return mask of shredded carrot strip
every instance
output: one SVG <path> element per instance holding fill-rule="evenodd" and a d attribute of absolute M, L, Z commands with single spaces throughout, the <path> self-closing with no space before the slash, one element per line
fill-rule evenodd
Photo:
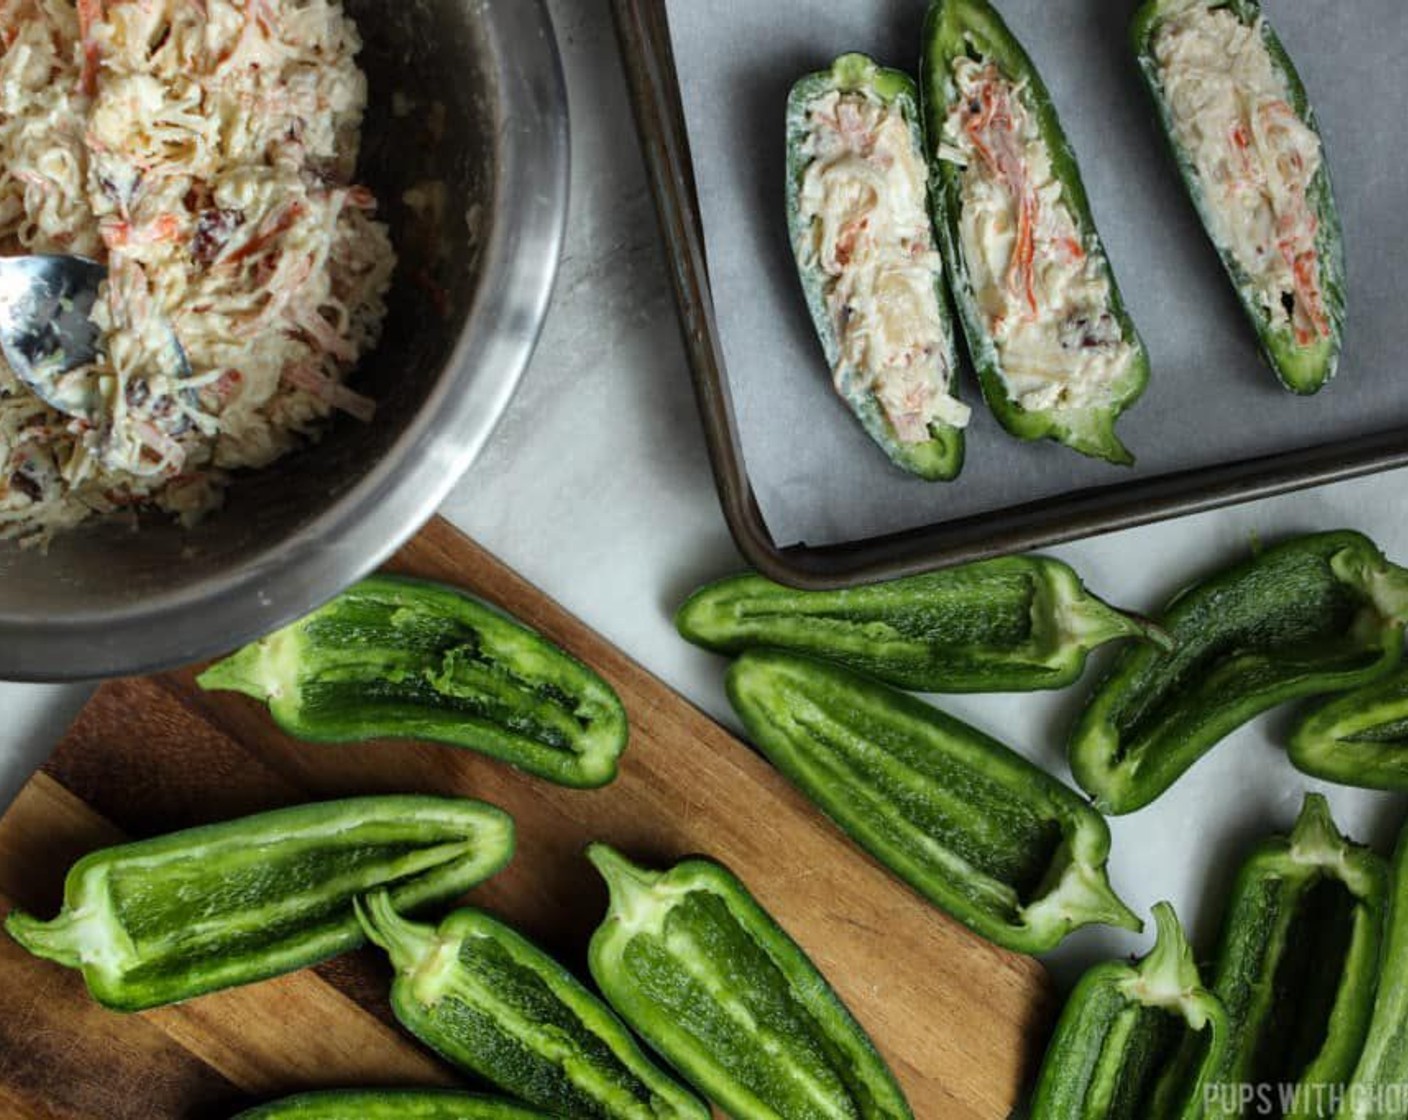
<path fill-rule="evenodd" d="M 152 224 L 153 240 L 165 242 L 171 242 L 181 239 L 182 225 L 180 218 L 172 213 L 164 213 Z"/>
<path fill-rule="evenodd" d="M 80 77 L 80 88 L 83 93 L 91 97 L 96 93 L 98 72 L 100 57 L 98 45 L 92 37 L 94 25 L 103 21 L 105 17 L 104 0 L 77 0 L 77 12 L 84 59 Z"/>
<path fill-rule="evenodd" d="M 1024 192 L 1020 201 L 1018 234 L 1014 265 L 1015 280 L 1020 285 L 1033 316 L 1038 312 L 1038 306 L 1034 287 L 1035 261 L 1035 241 L 1034 234 L 1036 201 L 1029 192 Z"/>
<path fill-rule="evenodd" d="M 1297 253 L 1294 242 L 1282 241 L 1279 246 L 1292 271 L 1296 307 L 1309 322 L 1312 329 L 1307 329 L 1303 323 L 1297 320 L 1293 325 L 1297 343 L 1303 346 L 1312 343 L 1316 337 L 1328 337 L 1331 329 L 1318 282 L 1318 254 L 1313 247 Z"/>
<path fill-rule="evenodd" d="M 301 203 L 295 202 L 285 208 L 272 222 L 266 221 L 261 229 L 245 244 L 220 260 L 221 265 L 237 264 L 261 252 L 273 241 L 291 228 L 305 212 L 305 208 Z"/>
<path fill-rule="evenodd" d="M 1035 231 L 1038 219 L 1039 203 L 1027 179 L 1015 133 L 1015 125 L 1007 100 L 1008 95 L 995 68 L 990 67 L 981 91 L 979 111 L 967 113 L 964 128 L 981 160 L 998 178 L 1006 183 L 1017 203 L 1018 229 L 1008 279 L 1009 288 L 1023 297 L 1033 315 L 1039 310 L 1035 289 Z M 991 145 L 984 139 L 990 132 L 992 140 Z"/>
<path fill-rule="evenodd" d="M 1291 270 L 1293 303 L 1291 326 L 1297 345 L 1310 345 L 1319 337 L 1329 337 L 1331 330 L 1320 284 L 1319 256 L 1314 243 L 1318 227 L 1318 219 L 1311 209 L 1303 185 L 1292 183 L 1290 203 L 1286 209 L 1275 213 L 1277 230 L 1280 236 L 1276 247 Z M 1229 134 L 1229 143 L 1238 157 L 1247 180 L 1255 180 L 1257 172 L 1250 150 L 1253 135 L 1245 123 L 1239 121 Z M 1256 113 L 1268 132 L 1284 128 L 1287 121 L 1297 120 L 1293 108 L 1283 99 L 1261 105 Z M 1299 172 L 1305 164 L 1298 152 L 1292 152 L 1292 167 Z"/>
<path fill-rule="evenodd" d="M 104 243 L 109 250 L 114 250 L 126 247 L 131 242 L 131 224 L 125 221 L 114 221 L 100 223 L 100 235 Z"/>
<path fill-rule="evenodd" d="M 100 235 L 109 250 L 121 249 L 136 244 L 170 243 L 181 240 L 183 228 L 180 218 L 172 213 L 165 213 L 143 227 L 135 227 L 125 220 L 104 221 L 100 226 Z"/>

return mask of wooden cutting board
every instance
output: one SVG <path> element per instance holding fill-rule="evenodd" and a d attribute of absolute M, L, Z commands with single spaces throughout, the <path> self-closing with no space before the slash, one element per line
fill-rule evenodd
<path fill-rule="evenodd" d="M 437 519 L 394 559 L 391 569 L 464 586 L 501 606 L 601 671 L 625 701 L 633 731 L 618 781 L 600 791 L 567 791 L 462 750 L 403 742 L 337 746 L 301 744 L 279 733 L 262 707 L 239 695 L 202 693 L 188 671 L 109 683 L 99 689 L 52 756 L 0 822 L 0 914 L 18 905 L 48 917 L 58 908 L 64 871 L 81 854 L 128 836 L 146 836 L 298 802 L 377 792 L 426 792 L 477 796 L 509 809 L 518 823 L 519 847 L 512 865 L 469 897 L 508 919 L 583 975 L 586 942 L 605 909 L 605 889 L 581 853 L 588 840 L 605 839 L 635 857 L 664 865 L 689 853 L 707 853 L 729 864 L 819 965 L 895 1068 L 918 1117 L 934 1120 L 1007 1117 L 1038 1060 L 1054 1006 L 1048 979 L 1039 963 L 992 947 L 931 908 L 856 849 L 756 754 L 447 524 Z M 78 974 L 30 957 L 0 934 L 0 1116 L 97 1120 L 226 1117 L 257 1100 L 315 1087 L 462 1084 L 456 1075 L 398 1029 L 387 1008 L 385 960 L 367 950 L 295 975 L 131 1017 L 107 1012 L 88 1001 Z"/>

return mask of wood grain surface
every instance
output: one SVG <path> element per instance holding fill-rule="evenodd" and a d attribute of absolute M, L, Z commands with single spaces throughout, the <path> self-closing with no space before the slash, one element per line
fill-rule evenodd
<path fill-rule="evenodd" d="M 126 836 L 146 836 L 288 804 L 376 792 L 426 792 L 480 797 L 506 808 L 518 822 L 518 851 L 511 865 L 469 898 L 505 917 L 583 976 L 586 942 L 605 910 L 605 889 L 581 852 L 589 840 L 605 839 L 634 857 L 663 866 L 689 853 L 707 853 L 730 865 L 820 967 L 896 1069 L 918 1117 L 930 1120 L 1007 1117 L 1035 1066 L 1053 1009 L 1050 984 L 1040 964 L 990 946 L 930 907 L 860 852 L 759 756 L 444 522 L 436 520 L 394 559 L 391 569 L 453 583 L 498 604 L 599 670 L 619 692 L 631 717 L 631 740 L 617 782 L 596 792 L 561 789 L 461 749 L 397 741 L 341 746 L 301 744 L 278 732 L 263 707 L 239 695 L 202 693 L 188 671 L 109 683 L 99 689 L 43 769 L 0 821 L 0 914 L 18 905 L 47 917 L 58 908 L 65 869 L 80 855 Z M 132 1017 L 109 1013 L 87 1000 L 79 974 L 32 958 L 0 935 L 0 989 L 8 997 L 0 1022 L 0 1116 L 96 1120 L 227 1117 L 253 1101 L 308 1088 L 374 1085 L 454 1085 L 460 1080 L 397 1027 L 386 1004 L 387 970 L 380 956 L 365 950 L 294 975 Z"/>

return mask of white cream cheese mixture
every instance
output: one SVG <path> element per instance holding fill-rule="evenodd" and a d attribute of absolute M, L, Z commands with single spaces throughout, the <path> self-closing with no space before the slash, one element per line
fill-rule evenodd
<path fill-rule="evenodd" d="M 265 465 L 317 434 L 334 408 L 370 420 L 373 402 L 342 384 L 354 364 L 378 339 L 395 256 L 371 192 L 352 182 L 367 93 L 355 59 L 361 40 L 336 0 L 0 0 L 0 252 L 77 254 L 105 261 L 110 271 L 92 315 L 104 332 L 98 363 L 71 373 L 96 407 L 86 417 L 60 412 L 39 399 L 0 359 L 0 536 L 40 541 L 99 512 L 150 504 L 190 521 L 218 504 L 229 470 Z M 170 343 L 174 332 L 192 372 L 183 378 Z"/>
<path fill-rule="evenodd" d="M 1332 331 L 1324 304 L 1320 263 L 1316 243 L 1319 222 L 1308 199 L 1311 184 L 1322 164 L 1319 137 L 1295 114 L 1286 81 L 1275 67 L 1263 35 L 1262 18 L 1246 26 L 1230 11 L 1193 1 L 1161 22 L 1152 44 L 1177 143 L 1187 153 L 1200 182 L 1214 242 L 1230 253 L 1248 280 L 1274 328 L 1291 328 L 1299 345 L 1310 345 Z"/>
<path fill-rule="evenodd" d="M 801 190 L 800 213 L 808 225 L 801 257 L 825 275 L 825 299 L 841 352 L 834 372 L 839 390 L 852 373 L 861 379 L 861 388 L 873 393 L 901 443 L 918 443 L 931 439 L 931 422 L 962 428 L 968 423 L 972 410 L 953 396 L 949 344 L 936 293 L 944 266 L 935 247 L 927 205 L 927 169 L 901 110 L 865 93 L 830 91 L 807 106 L 808 135 L 803 153 L 810 157 Z"/>
<path fill-rule="evenodd" d="M 1085 242 L 1053 168 L 1052 157 L 1022 85 L 1013 82 L 994 64 L 960 56 L 952 66 L 956 95 L 945 121 L 942 157 L 962 167 L 959 235 L 974 297 L 996 348 L 1009 397 L 1030 411 L 1072 409 L 1107 404 L 1136 356 L 1113 312 L 1111 287 L 1099 248 Z"/>

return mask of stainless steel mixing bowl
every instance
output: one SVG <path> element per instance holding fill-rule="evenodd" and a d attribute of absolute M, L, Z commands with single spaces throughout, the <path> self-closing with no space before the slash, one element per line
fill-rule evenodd
<path fill-rule="evenodd" d="M 96 523 L 56 539 L 46 553 L 0 542 L 0 679 L 67 679 L 134 673 L 194 660 L 235 646 L 307 612 L 376 566 L 425 521 L 478 453 L 511 396 L 539 333 L 556 271 L 567 212 L 568 146 L 566 97 L 553 30 L 542 0 L 345 0 L 366 44 L 360 59 L 371 85 L 359 177 L 376 191 L 400 256 L 384 341 L 362 364 L 351 383 L 380 402 L 371 426 L 340 416 L 319 443 L 235 482 L 224 508 L 190 531 L 152 515 L 133 523 Z M 431 227 L 403 198 L 406 190 L 443 182 L 444 211 Z"/>

